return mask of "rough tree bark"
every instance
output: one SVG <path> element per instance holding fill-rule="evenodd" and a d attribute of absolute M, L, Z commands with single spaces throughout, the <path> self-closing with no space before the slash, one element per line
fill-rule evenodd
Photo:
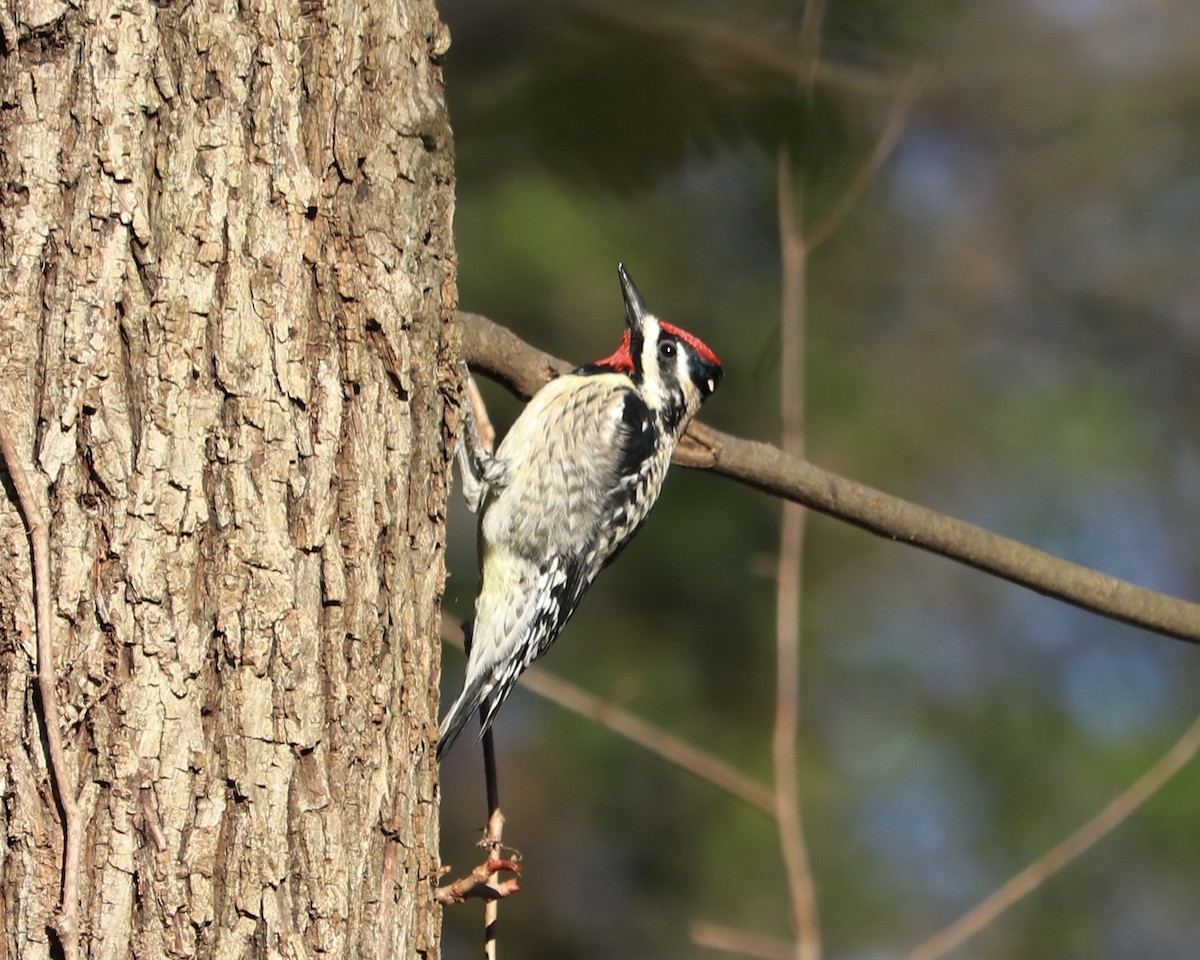
<path fill-rule="evenodd" d="M 62 733 L 84 834 L 78 875 L 83 957 L 405 957 L 436 955 L 436 785 L 429 745 L 435 722 L 447 445 L 457 391 L 451 142 L 437 61 L 449 42 L 430 0 L 209 0 L 2 0 L 0 27 L 0 407 L 50 522 L 52 630 Z M 0 820 L 0 958 L 57 955 L 64 828 L 33 676 L 37 660 L 29 542 L 7 478 L 0 504 Z"/>

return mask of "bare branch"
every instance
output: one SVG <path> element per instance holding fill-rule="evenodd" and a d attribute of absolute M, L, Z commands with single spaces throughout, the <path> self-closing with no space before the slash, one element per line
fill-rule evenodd
<path fill-rule="evenodd" d="M 694 421 L 676 455 L 675 463 L 712 471 L 781 498 L 791 500 L 884 537 L 913 545 L 1103 616 L 1167 636 L 1200 644 L 1200 604 L 1168 596 L 1093 570 L 825 471 L 772 445 L 737 437 Z M 526 398 L 552 376 L 570 365 L 528 345 L 512 333 L 480 315 L 460 312 L 464 355 L 472 367 Z"/>
<path fill-rule="evenodd" d="M 705 923 L 695 923 L 691 930 L 691 937 L 694 943 L 703 947 L 768 960 L 793 960 L 795 953 L 795 946 L 790 942 L 776 938 L 737 929 Z"/>
<path fill-rule="evenodd" d="M 533 347 L 508 329 L 479 314 L 458 311 L 457 317 L 462 327 L 462 344 L 463 354 L 473 372 L 479 372 L 510 389 L 520 400 L 527 400 L 548 381 L 572 368 L 571 364 Z"/>
<path fill-rule="evenodd" d="M 768 788 L 706 752 L 613 704 L 583 690 L 535 665 L 528 668 L 522 673 L 520 682 L 522 687 L 566 709 L 603 726 L 682 769 L 772 816 L 775 811 L 773 794 Z M 461 647 L 461 635 L 453 619 L 443 614 L 441 633 L 443 640 Z"/>
<path fill-rule="evenodd" d="M 62 878 L 61 907 L 55 926 L 66 960 L 76 960 L 80 955 L 79 900 L 78 884 L 82 833 L 75 782 L 70 770 L 63 745 L 56 682 L 50 596 L 50 578 L 48 529 L 20 457 L 5 422 L 0 418 L 0 451 L 12 482 L 29 532 L 34 577 L 38 690 L 50 759 L 50 771 L 62 810 L 64 841 L 61 869 Z"/>
<path fill-rule="evenodd" d="M 1064 868 L 1113 830 L 1138 809 L 1195 757 L 1200 747 L 1200 715 L 1177 742 L 1136 781 L 1114 799 L 1098 814 L 1042 856 L 1022 870 L 956 921 L 912 950 L 905 960 L 936 960 L 958 947 L 990 924 L 1001 914 Z"/>

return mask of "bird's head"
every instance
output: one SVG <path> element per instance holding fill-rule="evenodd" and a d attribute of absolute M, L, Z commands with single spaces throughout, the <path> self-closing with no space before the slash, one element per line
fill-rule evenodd
<path fill-rule="evenodd" d="M 723 374 L 722 364 L 710 347 L 693 334 L 657 318 L 649 310 L 622 263 L 618 269 L 626 311 L 627 327 L 619 347 L 612 355 L 596 362 L 593 367 L 624 373 L 639 387 L 644 400 L 651 409 L 678 411 L 684 425 L 719 385 Z"/>

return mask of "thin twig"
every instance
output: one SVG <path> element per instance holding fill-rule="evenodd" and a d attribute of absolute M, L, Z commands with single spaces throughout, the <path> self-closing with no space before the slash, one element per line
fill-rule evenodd
<path fill-rule="evenodd" d="M 797 77 L 797 35 L 793 32 L 782 32 L 741 18 L 734 25 L 727 17 L 708 19 L 689 8 L 673 12 L 649 4 L 633 5 L 596 3 L 580 9 L 580 15 L 598 27 L 617 27 L 627 35 L 637 34 L 652 41 L 678 61 L 694 64 L 697 72 L 708 82 L 718 82 L 723 75 L 739 78 L 761 72 L 765 82 L 778 78 Z M 877 69 L 819 58 L 814 65 L 813 82 L 826 88 L 863 97 L 876 97 L 885 89 L 889 78 Z"/>
<path fill-rule="evenodd" d="M 730 435 L 693 420 L 675 459 L 676 464 L 705 469 L 844 521 L 875 534 L 929 551 L 1097 614 L 1170 637 L 1200 644 L 1200 604 L 1156 592 L 1071 562 L 924 507 L 918 506 L 819 468 L 772 445 Z M 464 354 L 472 367 L 504 385 L 520 397 L 528 397 L 554 374 L 569 368 L 568 364 L 525 343 L 509 330 L 480 315 L 460 312 Z"/>
<path fill-rule="evenodd" d="M 773 791 L 710 754 L 613 704 L 585 691 L 535 665 L 526 669 L 521 676 L 522 687 L 580 716 L 594 721 L 681 769 L 719 788 L 774 817 L 775 805 Z M 442 614 L 442 639 L 448 643 L 461 645 L 458 627 L 451 617 Z"/>
<path fill-rule="evenodd" d="M 465 380 L 464 389 L 473 411 L 481 444 L 484 451 L 488 453 L 492 452 L 494 448 L 496 432 L 487 410 L 485 402 L 475 380 L 468 375 Z"/>
<path fill-rule="evenodd" d="M 1200 749 L 1200 715 L 1177 742 L 1140 777 L 1092 819 L 1017 874 L 960 918 L 912 950 L 905 960 L 936 960 L 961 945 L 993 922 L 1001 914 L 1064 868 L 1113 830 L 1138 809 L 1195 757 Z"/>
<path fill-rule="evenodd" d="M 514 877 L 501 881 L 495 881 L 495 874 L 500 870 L 509 870 L 519 874 L 521 870 L 520 864 L 510 860 L 494 861 L 488 860 L 474 868 L 470 874 L 451 883 L 437 888 L 434 897 L 435 901 L 444 906 L 465 902 L 468 899 L 483 899 L 488 900 L 501 899 L 519 891 L 519 879 Z"/>
<path fill-rule="evenodd" d="M 690 933 L 692 941 L 702 947 L 759 958 L 763 960 L 793 960 L 795 953 L 794 943 L 780 939 L 751 932 L 707 923 L 697 923 L 692 926 Z"/>
<path fill-rule="evenodd" d="M 820 47 L 825 9 L 825 0 L 806 0 L 800 27 L 798 65 L 797 73 L 800 86 L 808 97 L 812 96 L 821 64 Z"/>
<path fill-rule="evenodd" d="M 777 688 L 773 743 L 774 778 L 777 826 L 787 878 L 796 937 L 795 956 L 799 960 L 818 960 L 822 949 L 814 883 L 808 854 L 799 789 L 798 738 L 801 696 L 801 585 L 805 519 L 805 508 L 791 502 L 784 502 L 777 573 L 776 641 L 777 655 Z M 807 252 L 801 236 L 797 209 L 800 202 L 793 189 L 790 159 L 786 150 L 779 151 L 779 207 L 783 289 L 781 312 L 781 412 L 783 450 L 798 458 L 804 455 L 805 286 Z"/>
<path fill-rule="evenodd" d="M 497 901 L 518 892 L 520 888 L 517 876 L 502 881 L 499 876 L 501 870 L 519 874 L 524 870 L 517 857 L 505 858 L 502 839 L 504 818 L 500 810 L 494 746 L 490 729 L 482 735 L 488 816 L 486 833 L 480 845 L 487 849 L 486 859 L 466 876 L 436 889 L 434 896 L 435 901 L 443 905 L 460 903 L 470 898 L 485 899 L 485 919 L 484 956 L 489 960 L 495 960 L 498 911 Z M 469 653 L 472 624 L 468 621 L 461 624 L 460 643 Z M 442 633 L 444 638 L 452 635 L 446 615 L 442 613 Z M 481 707 L 480 717 L 482 722 L 484 713 Z"/>
<path fill-rule="evenodd" d="M 788 881 L 796 940 L 796 960 L 820 960 L 821 938 L 815 884 L 808 852 L 799 788 L 798 738 L 801 714 L 801 643 L 802 575 L 806 512 L 801 505 L 786 500 L 783 506 L 777 574 L 777 702 L 773 738 L 777 827 Z M 807 266 L 809 254 L 836 229 L 873 179 L 898 138 L 904 118 L 927 79 L 926 71 L 914 71 L 896 98 L 876 144 L 830 212 L 811 232 L 803 229 L 800 211 L 802 200 L 793 182 L 791 159 L 785 147 L 780 149 L 778 171 L 780 240 L 782 268 L 781 347 L 781 446 L 785 453 L 798 459 L 805 455 L 804 388 Z M 819 62 L 824 0 L 807 0 L 800 36 L 799 80 L 806 93 L 811 96 Z"/>
<path fill-rule="evenodd" d="M 488 863 L 497 867 L 488 878 L 488 886 L 498 883 L 503 850 L 502 843 L 504 820 L 500 807 L 495 751 L 492 731 L 490 727 L 482 734 L 482 748 L 484 760 L 488 814 L 486 844 L 488 855 Z M 488 960 L 497 960 L 497 933 L 499 902 L 497 898 L 488 900 L 485 905 L 485 916 L 484 957 Z M 480 709 L 481 724 L 486 714 L 485 708 Z"/>
<path fill-rule="evenodd" d="M 14 487 L 29 533 L 34 577 L 38 690 L 50 760 L 50 772 L 62 811 L 64 842 L 61 869 L 61 908 L 54 925 L 66 960 L 76 960 L 80 954 L 79 903 L 78 883 L 81 840 L 77 794 L 63 745 L 55 672 L 50 596 L 50 578 L 48 529 L 20 457 L 13 442 L 6 423 L 0 420 L 0 450 Z"/>
<path fill-rule="evenodd" d="M 503 829 L 505 820 L 500 807 L 497 769 L 492 728 L 486 727 L 481 738 L 486 787 L 486 798 L 488 813 L 486 837 L 483 842 L 487 850 L 488 863 L 497 867 L 488 878 L 489 886 L 499 882 L 498 876 L 503 854 Z M 497 960 L 497 934 L 499 903 L 496 897 L 487 901 L 485 905 L 484 957 L 488 960 Z M 463 624 L 464 648 L 470 653 L 471 624 Z M 481 726 L 485 723 L 487 708 L 481 705 L 479 713 Z M 482 408 L 482 399 L 476 391 L 473 403 L 477 400 Z M 492 445 L 484 440 L 489 453 Z"/>
<path fill-rule="evenodd" d="M 487 850 L 488 865 L 496 867 L 487 878 L 486 885 L 490 888 L 499 884 L 499 872 L 510 862 L 503 860 L 503 831 L 505 820 L 500 807 L 497 766 L 492 728 L 486 726 L 487 706 L 481 706 L 479 712 L 480 725 L 484 727 L 481 739 L 486 788 L 486 798 L 488 814 L 486 836 L 483 843 Z M 467 375 L 465 389 L 473 414 L 483 452 L 490 454 L 494 451 L 495 432 L 483 398 L 473 378 Z M 496 960 L 499 897 L 493 897 L 485 903 L 484 957 L 488 960 Z M 464 648 L 469 656 L 474 626 L 468 621 L 462 625 Z"/>
<path fill-rule="evenodd" d="M 902 130 L 907 116 L 927 85 L 933 71 L 929 64 L 919 64 L 914 67 L 900 87 L 890 107 L 882 129 L 871 152 L 859 166 L 847 187 L 824 217 L 813 227 L 805 231 L 803 242 L 810 253 L 827 240 L 835 231 L 874 180 L 879 169 L 893 149 Z"/>

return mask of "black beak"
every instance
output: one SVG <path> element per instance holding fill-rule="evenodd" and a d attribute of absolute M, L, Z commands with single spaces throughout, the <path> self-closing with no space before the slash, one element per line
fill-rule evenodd
<path fill-rule="evenodd" d="M 618 264 L 618 270 L 626 311 L 628 324 L 631 330 L 640 334 L 642 330 L 644 316 L 649 312 L 638 290 L 622 264 Z"/>

